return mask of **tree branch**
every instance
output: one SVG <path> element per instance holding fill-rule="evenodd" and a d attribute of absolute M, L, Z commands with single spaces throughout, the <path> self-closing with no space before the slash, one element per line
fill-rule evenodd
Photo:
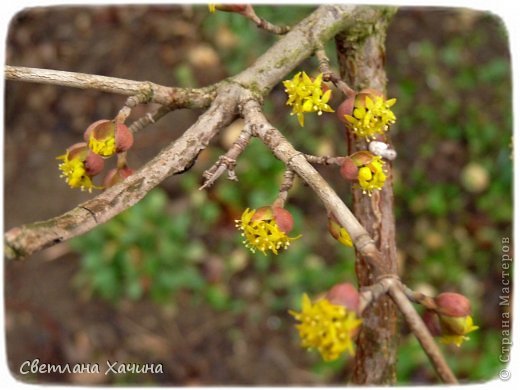
<path fill-rule="evenodd" d="M 248 18 L 256 24 L 258 28 L 260 28 L 272 33 L 279 35 L 283 35 L 290 31 L 290 26 L 282 26 L 276 25 L 271 23 L 265 19 L 258 16 L 255 11 L 253 7 L 249 5 L 248 9 L 247 7 L 248 12 L 243 13 L 244 16 Z"/>
<path fill-rule="evenodd" d="M 231 180 L 239 181 L 235 173 L 236 160 L 238 157 L 244 150 L 247 146 L 252 136 L 250 129 L 246 128 L 241 131 L 239 136 L 225 155 L 220 156 L 217 162 L 210 168 L 203 173 L 203 176 L 206 180 L 199 190 L 209 187 L 227 170 L 230 181 Z"/>
<path fill-rule="evenodd" d="M 351 237 L 356 249 L 362 253 L 372 267 L 375 275 L 379 276 L 389 273 L 388 267 L 376 245 L 365 229 L 360 223 L 341 199 L 310 163 L 306 159 L 303 153 L 297 151 L 278 130 L 271 125 L 262 112 L 260 104 L 250 97 L 241 107 L 247 125 L 252 127 L 254 132 L 272 151 L 276 157 L 286 164 L 288 168 L 292 170 L 302 178 L 314 191 L 324 204 L 327 210 L 333 212 L 340 225 L 344 227 Z"/>
<path fill-rule="evenodd" d="M 416 338 L 417 338 L 432 364 L 437 373 L 443 382 L 453 384 L 459 383 L 444 359 L 442 354 L 435 341 L 431 335 L 423 321 L 402 290 L 401 286 L 397 285 L 392 285 L 389 289 L 389 294 L 392 298 L 405 318 Z"/>
<path fill-rule="evenodd" d="M 345 82 L 335 73 L 330 69 L 330 61 L 326 53 L 325 49 L 323 45 L 317 47 L 318 48 L 315 53 L 319 63 L 319 69 L 322 74 L 323 72 L 323 80 L 332 82 L 345 96 L 347 98 L 357 93 Z"/>
<path fill-rule="evenodd" d="M 361 6 L 347 5 L 327 5 L 320 7 L 310 15 L 295 26 L 281 39 L 277 42 L 249 68 L 237 75 L 233 80 L 250 90 L 254 93 L 256 98 L 260 98 L 265 95 L 300 63 L 314 53 L 315 49 L 341 31 L 355 26 L 360 23 L 373 24 L 377 22 L 379 14 L 374 8 Z"/>
<path fill-rule="evenodd" d="M 22 81 L 55 85 L 85 89 L 96 90 L 130 96 L 141 95 L 146 97 L 146 102 L 154 102 L 174 108 L 201 108 L 208 107 L 215 96 L 217 84 L 208 87 L 197 89 L 170 87 L 160 85 L 146 81 L 136 81 L 111 77 L 64 71 L 46 69 L 10 66 L 8 64 L 5 68 L 5 78 L 9 80 Z"/>
<path fill-rule="evenodd" d="M 283 176 L 283 180 L 280 186 L 279 193 L 276 199 L 273 203 L 273 206 L 279 207 L 283 208 L 287 200 L 289 191 L 292 187 L 294 183 L 295 177 L 295 172 L 290 169 L 286 169 Z"/>
<path fill-rule="evenodd" d="M 140 131 L 150 124 L 154 123 L 170 112 L 172 110 L 166 106 L 162 106 L 153 113 L 148 113 L 133 122 L 129 128 L 132 133 L 136 133 Z"/>
<path fill-rule="evenodd" d="M 340 156 L 336 157 L 326 156 L 317 156 L 306 154 L 304 155 L 307 161 L 312 164 L 325 165 L 335 165 L 339 166 L 343 165 L 344 157 Z"/>
<path fill-rule="evenodd" d="M 377 15 L 375 22 L 370 24 L 360 23 L 352 30 L 347 29 L 336 37 L 337 54 L 341 78 L 355 90 L 359 91 L 365 88 L 373 88 L 384 92 L 386 87 L 385 60 L 385 46 L 386 30 L 396 8 L 388 7 L 373 7 L 372 9 Z M 384 296 L 363 313 L 363 323 L 358 338 L 352 381 L 357 384 L 394 384 L 396 379 L 397 347 L 398 332 L 396 307 L 388 296 Z M 393 212 L 392 166 L 386 163 L 387 179 L 382 189 L 368 198 L 359 187 L 352 186 L 353 204 L 353 212 L 374 240 L 388 267 L 388 273 L 397 275 L 397 255 L 395 239 L 395 222 Z M 372 272 L 372 267 L 367 267 L 370 262 L 357 250 L 356 255 L 356 274 L 360 286 L 368 286 L 374 283 L 379 277 Z M 347 131 L 349 154 L 368 149 L 364 139 L 360 140 L 351 132 Z"/>
<path fill-rule="evenodd" d="M 156 102 L 171 108 L 208 107 L 214 99 L 212 106 L 186 133 L 133 175 L 93 199 L 58 217 L 14 228 L 5 233 L 5 253 L 8 258 L 20 258 L 57 243 L 84 233 L 130 207 L 168 176 L 182 172 L 190 167 L 200 150 L 206 147 L 212 137 L 234 117 L 235 108 L 234 103 L 245 90 L 260 100 L 294 68 L 312 53 L 317 44 L 331 39 L 337 32 L 362 20 L 370 23 L 375 21 L 376 14 L 368 7 L 338 5 L 334 6 L 322 6 L 302 21 L 274 45 L 249 68 L 232 78 L 202 89 L 188 89 L 164 87 L 150 82 L 144 82 L 69 72 L 7 66 L 5 72 L 7 80 L 19 80 L 97 90 L 132 96 L 146 93 L 150 102 Z M 155 114 L 160 116 L 167 112 L 165 107 Z M 136 131 L 140 126 L 139 121 L 131 127 Z M 147 125 L 152 118 L 141 118 Z M 366 236 L 361 241 L 371 242 L 370 237 Z"/>
<path fill-rule="evenodd" d="M 192 166 L 200 151 L 204 149 L 220 129 L 232 122 L 236 114 L 236 87 L 230 86 L 222 90 L 211 106 L 183 135 L 160 152 L 157 156 L 136 172 L 121 183 L 115 185 L 96 197 L 57 217 L 51 219 L 14 228 L 5 233 L 5 255 L 9 258 L 22 258 L 47 247 L 79 235 L 106 221 L 135 204 L 140 200 L 152 189 L 169 176 L 182 172 Z"/>

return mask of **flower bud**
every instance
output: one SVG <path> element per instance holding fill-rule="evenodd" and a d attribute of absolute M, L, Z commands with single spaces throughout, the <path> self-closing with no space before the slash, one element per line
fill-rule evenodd
<path fill-rule="evenodd" d="M 342 306 L 346 308 L 351 311 L 357 312 L 359 305 L 359 294 L 356 288 L 352 284 L 348 283 L 342 283 L 334 285 L 327 293 L 326 298 L 329 302 L 333 304 Z"/>
<path fill-rule="evenodd" d="M 130 130 L 125 124 L 121 123 L 117 123 L 116 128 L 115 136 L 116 148 L 116 152 L 119 153 L 124 152 L 130 149 L 133 145 L 134 139 L 133 134 Z"/>
<path fill-rule="evenodd" d="M 220 11 L 227 12 L 232 12 L 241 13 L 245 11 L 248 5 L 244 4 L 215 4 L 215 9 Z"/>
<path fill-rule="evenodd" d="M 395 104 L 396 99 L 385 100 L 384 93 L 371 89 L 364 89 L 352 97 L 346 100 L 342 109 L 343 115 L 340 115 L 340 120 L 357 136 L 369 141 L 385 133 L 396 120 L 395 114 L 389 109 Z"/>
<path fill-rule="evenodd" d="M 353 159 L 349 157 L 345 157 L 342 164 L 340 168 L 340 173 L 342 176 L 344 178 L 351 181 L 353 180 L 357 180 L 358 176 L 358 168 L 356 164 Z"/>
<path fill-rule="evenodd" d="M 351 155 L 350 157 L 358 167 L 370 164 L 374 158 L 375 156 L 374 154 L 368 151 L 362 150 L 364 151 L 359 151 Z"/>
<path fill-rule="evenodd" d="M 438 295 L 434 300 L 437 307 L 436 310 L 439 319 L 441 332 L 446 343 L 453 343 L 459 346 L 463 341 L 468 339 L 466 335 L 467 334 L 479 328 L 473 325 L 473 321 L 471 317 L 471 306 L 469 300 L 461 294 L 446 292 Z"/>
<path fill-rule="evenodd" d="M 293 217 L 289 211 L 283 208 L 274 206 L 273 205 L 272 210 L 275 222 L 282 231 L 287 234 L 292 230 L 294 223 Z"/>
<path fill-rule="evenodd" d="M 86 158 L 85 159 L 84 164 L 86 171 L 86 173 L 90 176 L 95 176 L 101 172 L 103 170 L 104 166 L 104 162 L 103 158 L 89 150 L 89 151 Z"/>
<path fill-rule="evenodd" d="M 66 153 L 68 160 L 77 159 L 82 162 L 87 175 L 92 177 L 98 174 L 103 170 L 104 166 L 104 160 L 98 155 L 92 152 L 88 147 L 86 143 L 82 142 L 81 143 L 77 143 L 67 148 Z"/>
<path fill-rule="evenodd" d="M 336 114 L 339 120 L 346 125 L 349 124 L 349 123 L 345 117 L 345 115 L 349 115 L 351 116 L 353 111 L 355 98 L 355 95 L 352 95 L 352 96 L 344 100 L 338 107 L 336 111 Z"/>
<path fill-rule="evenodd" d="M 385 167 L 385 163 L 381 160 L 381 156 L 377 156 L 367 151 L 360 151 L 351 155 L 350 157 L 358 167 L 358 183 L 364 194 L 371 196 L 373 191 L 381 190 L 384 185 L 387 178 Z"/>
<path fill-rule="evenodd" d="M 104 180 L 104 186 L 105 188 L 109 188 L 121 182 L 128 177 L 134 173 L 134 171 L 130 168 L 126 166 L 125 166 L 121 168 L 115 168 L 109 171 L 106 176 Z"/>
<path fill-rule="evenodd" d="M 128 150 L 133 144 L 133 135 L 126 125 L 109 120 L 99 120 L 90 125 L 86 130 L 84 134 L 84 138 L 93 152 L 103 157 L 109 157 L 116 153 L 120 153 Z"/>
<path fill-rule="evenodd" d="M 274 220 L 276 224 L 283 232 L 287 234 L 292 230 L 294 223 L 293 218 L 289 211 L 281 207 L 275 206 L 265 206 L 256 210 L 252 217 L 252 221 L 263 221 Z"/>
<path fill-rule="evenodd" d="M 431 310 L 427 310 L 423 313 L 422 318 L 426 326 L 430 332 L 432 336 L 436 337 L 441 335 L 441 329 L 438 316 L 437 315 L 434 311 Z"/>
<path fill-rule="evenodd" d="M 84 143 L 77 143 L 69 147 L 64 155 L 58 156 L 57 159 L 64 161 L 58 165 L 59 169 L 62 173 L 60 177 L 64 178 L 68 185 L 72 188 L 79 188 L 82 190 L 92 190 L 92 188 L 99 189 L 99 187 L 95 186 L 92 181 L 92 177 L 101 172 L 104 166 L 104 162 L 102 158 L 94 153 L 88 148 L 87 144 L 83 142 Z"/>
<path fill-rule="evenodd" d="M 440 294 L 434 298 L 435 303 L 437 306 L 437 313 L 445 316 L 454 317 L 463 317 L 471 314 L 471 306 L 469 300 L 464 296 L 460 294 L 456 293 L 449 292 L 445 292 Z"/>
<path fill-rule="evenodd" d="M 463 335 L 467 332 L 465 330 L 466 328 L 466 316 L 462 317 L 454 317 L 439 315 L 439 319 L 441 330 L 443 334 L 459 335 Z"/>
<path fill-rule="evenodd" d="M 329 216 L 328 226 L 329 232 L 332 236 L 334 238 L 345 246 L 352 247 L 353 243 L 351 238 L 347 231 L 341 226 L 339 224 L 337 220 L 333 214 Z"/>
<path fill-rule="evenodd" d="M 272 220 L 273 218 L 273 214 L 271 206 L 264 206 L 257 209 L 256 210 L 251 218 L 252 221 L 261 221 Z"/>
<path fill-rule="evenodd" d="M 368 97 L 372 99 L 376 97 L 379 97 L 383 99 L 385 98 L 384 94 L 380 91 L 376 90 L 372 88 L 365 88 L 360 91 L 356 96 L 356 100 L 355 105 L 361 107 L 366 107 L 366 97 Z"/>
<path fill-rule="evenodd" d="M 288 231 L 293 227 L 292 217 L 288 211 L 276 206 L 265 206 L 256 210 L 246 209 L 240 219 L 235 220 L 236 226 L 241 232 L 245 246 L 250 249 L 254 254 L 257 249 L 266 255 L 266 251 L 271 251 L 275 254 L 278 254 L 280 250 L 284 250 L 288 248 L 291 242 L 302 236 L 292 237 L 287 236 Z"/>

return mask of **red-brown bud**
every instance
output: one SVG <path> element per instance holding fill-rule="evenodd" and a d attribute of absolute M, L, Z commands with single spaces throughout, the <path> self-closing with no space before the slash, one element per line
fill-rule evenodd
<path fill-rule="evenodd" d="M 445 292 L 438 295 L 434 300 L 437 306 L 437 313 L 444 316 L 453 317 L 463 317 L 467 316 L 471 314 L 471 305 L 469 300 L 464 296 L 460 294 L 456 293 L 449 292 Z"/>
<path fill-rule="evenodd" d="M 96 175 L 98 174 L 103 170 L 104 166 L 104 161 L 102 157 L 96 154 L 89 150 L 89 152 L 85 160 L 84 159 L 84 164 L 87 175 L 91 176 L 91 177 Z"/>
<path fill-rule="evenodd" d="M 93 131 L 96 138 L 104 138 L 108 136 L 113 133 L 113 122 L 109 120 L 103 119 L 95 122 L 89 125 L 85 131 L 83 137 L 85 141 L 88 144 Z"/>
<path fill-rule="evenodd" d="M 91 124 L 84 133 L 84 140 L 92 147 L 91 138 L 92 138 L 98 141 L 102 141 L 114 137 L 115 149 L 115 153 L 120 153 L 129 150 L 133 144 L 133 134 L 125 124 L 121 123 L 115 123 L 115 121 L 103 119 L 104 120 L 99 120 Z M 109 157 L 109 154 L 102 154 L 103 157 Z"/>
<path fill-rule="evenodd" d="M 89 149 L 86 143 L 85 142 L 81 142 L 72 145 L 66 149 L 66 154 L 68 159 L 71 160 L 75 158 L 79 158 L 81 161 L 85 161 L 89 151 Z"/>
<path fill-rule="evenodd" d="M 116 126 L 115 132 L 116 152 L 119 153 L 129 150 L 132 146 L 134 141 L 133 134 L 125 124 L 121 123 L 117 123 Z"/>
<path fill-rule="evenodd" d="M 350 157 L 358 167 L 370 164 L 375 156 L 374 154 L 368 151 L 358 151 L 350 156 Z"/>
<path fill-rule="evenodd" d="M 340 168 L 340 173 L 342 177 L 350 181 L 359 179 L 358 178 L 358 167 L 352 158 L 348 157 L 345 157 L 342 164 Z"/>
<path fill-rule="evenodd" d="M 273 214 L 271 206 L 264 206 L 257 209 L 256 210 L 251 219 L 253 221 L 262 221 L 269 220 L 273 219 Z"/>
<path fill-rule="evenodd" d="M 441 328 L 437 314 L 433 311 L 431 310 L 427 310 L 423 313 L 422 318 L 426 326 L 430 332 L 432 336 L 436 337 L 441 335 Z"/>
<path fill-rule="evenodd" d="M 292 230 L 294 223 L 293 218 L 289 211 L 283 208 L 276 206 L 263 206 L 265 207 L 258 208 L 252 217 L 252 221 L 259 221 L 274 220 L 279 228 L 281 230 L 287 234 Z"/>
<path fill-rule="evenodd" d="M 350 123 L 345 119 L 345 115 L 352 115 L 353 110 L 354 106 L 355 97 L 354 95 L 346 99 L 338 106 L 336 110 L 336 114 L 339 120 L 343 123 L 347 125 Z"/>
<path fill-rule="evenodd" d="M 359 95 L 363 95 L 373 97 L 371 96 L 385 98 L 385 96 L 381 91 L 371 88 L 364 88 L 366 89 L 362 89 L 358 94 Z"/>
<path fill-rule="evenodd" d="M 283 208 L 274 206 L 273 205 L 272 209 L 275 221 L 278 226 L 281 230 L 287 234 L 292 230 L 294 223 L 293 217 L 289 211 Z"/>
<path fill-rule="evenodd" d="M 121 168 L 115 168 L 109 171 L 106 176 L 104 180 L 104 187 L 107 188 L 111 187 L 121 182 L 128 177 L 134 173 L 134 171 L 130 168 L 126 166 L 125 166 Z"/>
<path fill-rule="evenodd" d="M 232 12 L 241 13 L 245 11 L 247 7 L 247 5 L 243 4 L 215 4 L 215 9 L 225 12 Z"/>
<path fill-rule="evenodd" d="M 326 296 L 327 300 L 333 304 L 339 305 L 344 307 L 351 311 L 357 312 L 359 305 L 359 294 L 356 288 L 352 284 L 348 283 L 342 283 L 334 285 L 327 293 Z"/>
<path fill-rule="evenodd" d="M 67 147 L 66 153 L 68 160 L 73 160 L 71 159 L 77 158 L 84 163 L 85 170 L 87 175 L 91 177 L 97 175 L 103 170 L 104 166 L 104 162 L 102 158 L 90 150 L 85 142 L 84 142 L 74 144 L 68 148 Z"/>

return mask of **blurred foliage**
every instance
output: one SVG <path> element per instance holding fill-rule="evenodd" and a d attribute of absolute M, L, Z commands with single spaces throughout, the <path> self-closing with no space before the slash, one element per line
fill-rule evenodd
<path fill-rule="evenodd" d="M 202 32 L 206 39 L 211 40 L 220 34 L 225 30 L 237 38 L 232 45 L 221 45 L 217 39 L 217 46 L 220 46 L 219 54 L 229 75 L 238 73 L 250 65 L 274 43 L 278 38 L 272 34 L 252 26 L 252 22 L 245 18 L 239 17 L 234 13 L 222 12 L 217 12 L 214 14 L 210 14 L 204 22 Z M 284 12 L 280 12 L 280 8 L 269 6 L 256 6 L 255 11 L 258 15 L 275 24 L 282 25 L 294 25 L 312 12 L 316 8 L 311 6 L 284 7 Z"/>
<path fill-rule="evenodd" d="M 416 21 L 424 27 L 402 46 L 388 47 L 394 58 L 389 65 L 389 95 L 399 98 L 395 110 L 398 118 L 398 128 L 393 140 L 399 155 L 395 165 L 396 216 L 399 229 L 397 239 L 402 255 L 403 280 L 413 287 L 423 289 L 427 292 L 458 291 L 468 296 L 473 303 L 474 318 L 481 328 L 460 349 L 443 346 L 450 365 L 459 378 L 470 381 L 488 380 L 496 376 L 501 366 L 498 357 L 500 349 L 500 310 L 499 306 L 501 238 L 512 236 L 512 104 L 511 71 L 506 32 L 500 20 L 489 14 L 460 10 L 454 13 L 433 9 L 417 15 Z M 415 340 L 408 336 L 399 347 L 398 382 L 409 383 L 419 371 L 433 379 L 434 374 Z M 405 32 L 395 23 L 390 28 L 389 35 Z M 436 29 L 435 21 L 443 20 L 442 28 Z"/>
<path fill-rule="evenodd" d="M 511 127 L 511 72 L 505 31 L 499 20 L 491 15 L 464 10 L 405 10 L 397 14 L 388 34 L 388 60 L 389 96 L 399 99 L 395 107 L 398 120 L 391 136 L 400 157 L 394 162 L 397 234 L 403 280 L 412 287 L 434 294 L 443 291 L 458 291 L 468 296 L 473 303 L 475 321 L 480 327 L 460 349 L 443 347 L 457 376 L 466 381 L 481 381 L 494 377 L 499 370 L 500 324 L 498 307 L 501 237 L 511 237 L 512 199 Z M 316 197 L 297 181 L 287 206 L 295 218 L 295 232 L 304 234 L 290 249 L 276 257 L 249 253 L 242 245 L 233 222 L 246 207 L 256 208 L 274 201 L 284 168 L 256 139 L 240 157 L 237 172 L 240 182 L 232 183 L 222 178 L 208 191 L 198 192 L 202 174 L 230 145 L 239 133 L 230 127 L 222 136 L 220 143 L 208 149 L 194 168 L 177 179 L 179 193 L 170 201 L 164 190 L 154 190 L 141 202 L 112 221 L 73 242 L 73 246 L 82 253 L 82 270 L 77 281 L 93 293 L 115 302 L 123 297 L 134 299 L 149 297 L 160 302 L 169 302 L 178 290 L 190 291 L 195 302 L 205 299 L 217 309 L 241 312 L 253 304 L 261 304 L 265 313 L 277 313 L 291 324 L 286 313 L 288 308 L 299 306 L 301 293 L 318 294 L 339 281 L 355 281 L 353 252 L 337 244 L 326 232 L 326 216 Z M 277 39 L 257 29 L 244 19 L 230 13 L 218 12 L 205 18 L 202 25 L 203 38 L 217 49 L 227 74 L 234 74 L 248 66 Z M 301 130 L 285 106 L 283 88 L 277 87 L 266 101 L 266 112 L 300 150 L 317 154 L 346 154 L 343 131 L 333 115 L 309 119 Z M 398 379 L 401 383 L 435 381 L 435 375 L 416 340 L 407 333 L 402 338 L 399 349 Z M 258 7 L 258 13 L 276 23 L 293 23 L 309 13 L 310 7 Z M 344 368 L 344 359 L 325 365 L 316 355 L 314 371 L 327 379 L 340 374 Z M 339 179 L 335 168 L 318 168 L 348 203 L 350 197 L 347 185 Z M 182 84 L 194 84 L 196 76 L 187 65 L 180 65 L 173 71 Z M 316 64 L 309 60 L 302 67 L 312 69 Z M 334 59 L 333 46 L 328 45 L 329 56 Z"/>

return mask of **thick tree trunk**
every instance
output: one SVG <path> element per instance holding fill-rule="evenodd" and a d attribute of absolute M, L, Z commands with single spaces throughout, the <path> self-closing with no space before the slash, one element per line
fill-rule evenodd
<path fill-rule="evenodd" d="M 390 298 L 386 296 L 370 306 L 363 314 L 363 326 L 359 336 L 352 381 L 357 384 L 395 384 L 396 348 L 397 335 L 396 318 L 396 309 Z M 385 92 L 386 78 L 384 67 L 386 29 L 395 10 L 386 8 L 374 8 L 380 15 L 376 24 L 361 24 L 354 29 L 345 31 L 336 37 L 336 42 L 341 76 L 353 89 L 373 88 Z M 353 188 L 353 206 L 355 215 L 375 241 L 384 258 L 390 265 L 391 272 L 397 272 L 397 263 L 395 239 L 395 226 L 393 210 L 392 166 L 387 162 L 388 178 L 381 192 L 374 192 L 372 196 L 363 195 L 360 189 Z M 360 253 L 356 251 L 356 271 L 360 287 L 372 284 L 374 280 L 369 268 Z M 368 150 L 368 143 L 364 140 L 355 139 L 351 133 L 348 140 L 350 154 L 360 150 Z"/>

